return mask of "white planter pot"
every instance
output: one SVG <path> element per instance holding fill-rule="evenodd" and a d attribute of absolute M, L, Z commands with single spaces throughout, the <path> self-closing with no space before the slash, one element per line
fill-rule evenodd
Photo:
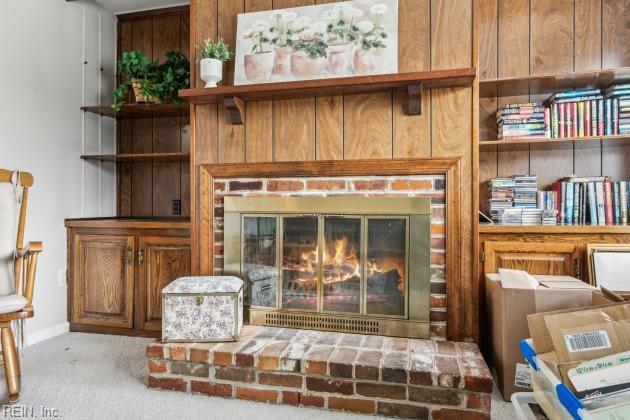
<path fill-rule="evenodd" d="M 351 42 L 346 44 L 330 45 L 327 49 L 327 53 L 329 68 L 331 73 L 336 74 L 350 73 L 352 71 L 354 46 Z"/>
<path fill-rule="evenodd" d="M 217 83 L 222 80 L 222 76 L 223 62 L 219 60 L 209 58 L 205 58 L 200 61 L 200 78 L 206 82 L 205 88 L 217 87 Z"/>

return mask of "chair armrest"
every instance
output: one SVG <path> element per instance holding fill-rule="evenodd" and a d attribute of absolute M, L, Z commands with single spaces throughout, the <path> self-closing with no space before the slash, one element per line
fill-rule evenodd
<path fill-rule="evenodd" d="M 38 253 L 42 252 L 43 248 L 42 242 L 30 242 L 23 248 L 21 248 L 17 249 L 17 256 L 18 258 L 22 258 L 29 254 Z"/>

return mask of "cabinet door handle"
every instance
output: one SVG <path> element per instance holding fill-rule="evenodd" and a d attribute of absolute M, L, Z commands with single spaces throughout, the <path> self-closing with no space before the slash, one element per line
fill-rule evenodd
<path fill-rule="evenodd" d="M 144 248 L 140 248 L 138 254 L 138 264 L 142 266 L 144 263 Z"/>
<path fill-rule="evenodd" d="M 574 260 L 574 265 L 575 277 L 579 279 L 581 279 L 581 259 L 578 258 Z"/>
<path fill-rule="evenodd" d="M 127 246 L 126 251 L 127 252 L 126 257 L 126 261 L 128 265 L 134 264 L 133 263 L 133 247 L 131 246 Z"/>

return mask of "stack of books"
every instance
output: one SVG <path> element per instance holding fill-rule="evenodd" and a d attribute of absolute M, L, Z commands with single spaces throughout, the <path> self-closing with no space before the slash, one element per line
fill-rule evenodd
<path fill-rule="evenodd" d="M 515 181 L 511 178 L 495 178 L 489 180 L 489 190 L 490 194 L 489 203 L 489 209 L 492 220 L 496 223 L 500 223 L 501 210 L 513 207 L 514 191 Z"/>
<path fill-rule="evenodd" d="M 512 177 L 514 181 L 514 207 L 521 208 L 530 208 L 537 209 L 537 179 L 536 175 L 517 175 Z"/>
<path fill-rule="evenodd" d="M 577 177 L 573 176 L 561 180 L 552 184 L 552 189 L 560 197 L 556 205 L 556 210 L 558 214 L 558 222 L 562 224 L 577 225 L 583 224 L 598 225 L 627 225 L 630 206 L 628 198 L 630 194 L 630 181 L 612 182 L 610 177 Z"/>
<path fill-rule="evenodd" d="M 627 84 L 613 85 L 608 87 L 605 91 L 605 98 L 613 100 L 613 109 L 615 102 L 617 105 L 616 109 L 617 114 L 613 116 L 613 131 L 617 134 L 630 134 L 630 83 L 625 83 Z"/>
<path fill-rule="evenodd" d="M 603 95 L 601 89 L 585 89 L 553 93 L 544 104 L 550 108 L 551 118 L 551 125 L 550 129 L 552 138 L 585 137 L 593 136 L 614 135 L 619 134 L 617 120 L 619 105 L 619 99 L 613 95 L 620 92 L 614 90 L 614 86 L 610 86 Z"/>
<path fill-rule="evenodd" d="M 525 103 L 523 104 L 516 104 L 508 105 L 498 110 L 496 114 L 498 130 L 498 140 L 520 137 L 535 138 L 544 138 L 549 136 L 546 135 L 545 112 L 545 108 L 539 103 Z"/>
<path fill-rule="evenodd" d="M 522 216 L 521 225 L 540 225 L 541 223 L 543 210 L 536 208 L 522 208 Z"/>

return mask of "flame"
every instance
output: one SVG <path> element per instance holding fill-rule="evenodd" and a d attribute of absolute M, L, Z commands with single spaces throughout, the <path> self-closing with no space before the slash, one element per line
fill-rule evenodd
<path fill-rule="evenodd" d="M 337 239 L 326 240 L 322 250 L 323 272 L 323 279 L 324 284 L 346 281 L 354 277 L 361 278 L 361 263 L 354 246 L 347 237 L 345 236 Z M 305 284 L 317 281 L 319 263 L 318 258 L 320 247 L 316 246 L 310 250 L 302 251 L 299 255 L 299 261 L 291 260 L 285 256 L 284 266 L 289 269 L 298 271 L 305 275 L 293 280 Z M 401 280 L 405 276 L 404 262 L 395 257 L 389 258 L 385 257 L 378 261 L 372 260 L 366 262 L 366 276 L 369 277 L 375 273 L 384 273 L 391 270 L 397 270 Z M 404 292 L 404 283 L 402 280 L 398 286 L 399 291 Z"/>

